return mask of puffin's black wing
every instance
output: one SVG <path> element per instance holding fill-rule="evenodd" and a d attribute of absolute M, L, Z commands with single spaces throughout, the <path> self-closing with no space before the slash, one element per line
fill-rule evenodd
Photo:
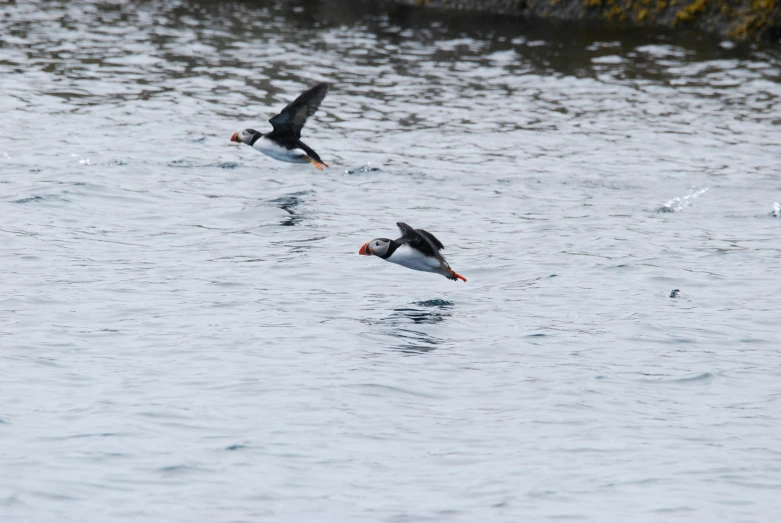
<path fill-rule="evenodd" d="M 317 110 L 327 93 L 328 87 L 327 83 L 320 83 L 303 93 L 297 98 L 283 109 L 280 113 L 269 120 L 275 130 L 268 134 L 269 139 L 280 138 L 293 138 L 298 141 L 302 129 L 308 117 L 313 115 Z"/>
<path fill-rule="evenodd" d="M 432 244 L 439 250 L 443 250 L 444 248 L 443 244 L 432 234 L 422 229 L 418 229 L 417 232 Z"/>
<path fill-rule="evenodd" d="M 408 243 L 413 247 L 428 257 L 439 258 L 438 250 L 444 248 L 440 241 L 431 234 L 424 230 L 420 229 L 415 229 L 408 225 L 402 222 L 396 222 L 403 235 L 403 236 L 396 241 L 399 243 Z"/>

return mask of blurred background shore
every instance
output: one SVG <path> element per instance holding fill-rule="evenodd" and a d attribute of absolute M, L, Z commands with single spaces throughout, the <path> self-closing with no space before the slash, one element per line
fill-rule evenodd
<path fill-rule="evenodd" d="M 776 43 L 781 37 L 781 3 L 771 0 L 390 0 L 401 4 L 445 10 L 457 10 L 492 13 L 533 18 L 584 22 L 589 24 L 616 27 L 653 27 L 675 29 L 688 29 L 693 28 L 736 40 L 763 40 Z"/>

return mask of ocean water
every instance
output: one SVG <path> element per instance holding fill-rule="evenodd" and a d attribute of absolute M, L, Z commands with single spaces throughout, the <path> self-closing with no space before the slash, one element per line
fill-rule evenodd
<path fill-rule="evenodd" d="M 332 0 L 280 3 L 159 0 L 136 2 L 30 0 L 0 4 L 0 518 L 3 522 L 516 521 L 701 521 L 764 522 L 781 520 L 781 217 L 781 53 L 778 48 L 732 44 L 696 34 L 632 33 Z M 299 93 L 320 80 L 333 86 L 318 113 L 307 123 L 302 138 L 332 166 L 325 171 L 275 161 L 228 140 L 240 128 L 270 129 L 266 121 Z M 357 255 L 360 245 L 376 237 L 397 237 L 397 220 L 431 231 L 445 244 L 444 256 L 469 282 L 456 282 Z"/>

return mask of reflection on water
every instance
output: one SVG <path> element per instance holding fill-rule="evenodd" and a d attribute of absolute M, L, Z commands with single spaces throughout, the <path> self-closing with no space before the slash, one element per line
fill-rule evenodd
<path fill-rule="evenodd" d="M 387 327 L 386 332 L 391 339 L 399 343 L 392 347 L 398 350 L 413 353 L 429 352 L 439 347 L 445 340 L 424 331 L 421 327 L 428 325 L 436 325 L 444 322 L 452 316 L 453 303 L 446 300 L 434 299 L 412 303 L 415 306 L 395 308 L 388 317 L 378 322 L 378 324 Z"/>
<path fill-rule="evenodd" d="M 279 224 L 283 226 L 294 226 L 299 224 L 303 218 L 299 208 L 302 203 L 304 197 L 313 195 L 314 191 L 299 191 L 294 193 L 288 194 L 269 201 L 279 208 L 287 212 L 289 216 L 283 219 Z"/>
<path fill-rule="evenodd" d="M 417 307 L 403 308 L 396 308 L 393 315 L 391 315 L 391 319 L 395 317 L 401 317 L 409 319 L 418 324 L 432 324 L 439 323 L 452 314 L 450 312 L 453 307 L 453 303 L 449 301 L 440 299 L 433 299 L 413 303 Z"/>

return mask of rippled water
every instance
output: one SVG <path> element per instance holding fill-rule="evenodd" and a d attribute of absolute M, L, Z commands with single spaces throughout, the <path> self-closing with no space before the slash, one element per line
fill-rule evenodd
<path fill-rule="evenodd" d="M 2 521 L 528 521 L 556 519 L 599 521 L 769 521 L 781 518 L 781 337 L 779 209 L 781 198 L 781 54 L 777 49 L 741 47 L 696 35 L 633 34 L 405 9 L 367 8 L 369 2 L 309 1 L 280 7 L 241 2 L 155 0 L 146 2 L 15 2 L 0 5 L 0 264 L 0 514 Z M 227 140 L 240 127 L 268 128 L 266 120 L 302 90 L 320 80 L 333 88 L 303 137 L 332 166 L 328 171 L 278 162 Z M 362 242 L 395 235 L 400 220 L 436 233 L 452 266 L 470 281 L 458 283 L 356 255 Z"/>

